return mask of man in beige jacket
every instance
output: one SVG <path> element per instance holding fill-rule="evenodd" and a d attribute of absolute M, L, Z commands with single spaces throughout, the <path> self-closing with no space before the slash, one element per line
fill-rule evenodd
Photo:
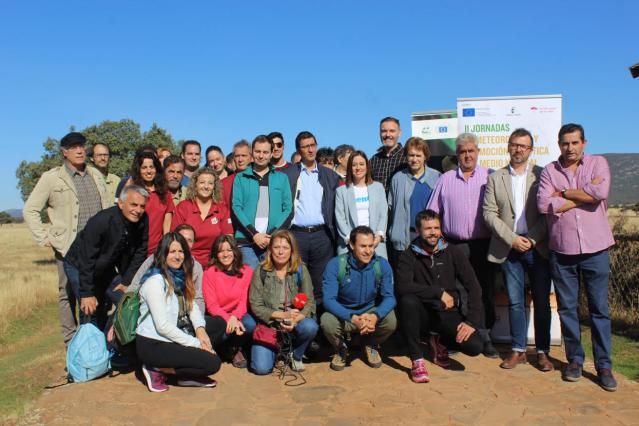
<path fill-rule="evenodd" d="M 548 259 L 547 236 L 545 216 L 539 213 L 536 202 L 540 175 L 543 168 L 529 163 L 529 158 L 533 149 L 533 137 L 527 129 L 516 129 L 511 135 L 508 142 L 508 150 L 510 157 L 509 165 L 492 173 L 489 177 L 486 187 L 483 204 L 483 217 L 492 234 L 487 260 L 501 265 L 505 284 L 509 299 L 509 318 L 512 341 L 511 345 L 512 351 L 499 366 L 505 369 L 511 369 L 526 361 L 527 332 L 525 278 L 525 273 L 529 274 L 534 310 L 535 343 L 537 355 L 537 367 L 542 371 L 552 371 L 554 366 L 547 357 L 550 347 L 550 333 L 551 317 L 549 297 L 551 283 Z"/>
<path fill-rule="evenodd" d="M 67 288 L 67 278 L 63 268 L 63 259 L 76 236 L 84 227 L 89 218 L 99 211 L 109 206 L 113 201 L 108 199 L 103 177 L 99 171 L 85 164 L 86 159 L 85 138 L 81 133 L 71 132 L 61 139 L 60 147 L 65 163 L 48 171 L 41 176 L 26 202 L 23 211 L 24 218 L 39 246 L 51 247 L 54 252 L 58 271 L 59 313 L 65 345 L 69 343 L 76 329 L 75 308 L 75 301 L 73 297 L 69 298 L 70 293 Z M 41 212 L 46 207 L 50 224 L 45 225 L 42 221 Z"/>

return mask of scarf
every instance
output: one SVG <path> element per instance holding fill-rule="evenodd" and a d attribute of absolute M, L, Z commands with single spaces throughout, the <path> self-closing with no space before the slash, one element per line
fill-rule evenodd
<path fill-rule="evenodd" d="M 176 291 L 182 293 L 184 289 L 185 285 L 185 275 L 183 269 L 178 269 L 168 268 L 169 274 L 172 280 Z M 143 282 L 150 277 L 157 274 L 162 274 L 161 270 L 156 266 L 149 269 L 144 275 L 141 281 Z"/>

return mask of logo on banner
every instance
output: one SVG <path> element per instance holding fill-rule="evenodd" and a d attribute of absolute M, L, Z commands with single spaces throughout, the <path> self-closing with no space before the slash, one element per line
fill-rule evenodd
<path fill-rule="evenodd" d="M 421 131 L 422 135 L 429 135 L 431 134 L 431 130 L 430 126 L 424 126 Z"/>
<path fill-rule="evenodd" d="M 448 127 L 446 126 L 440 126 L 438 129 L 438 133 L 447 133 L 448 131 Z"/>
<path fill-rule="evenodd" d="M 464 117 L 474 117 L 475 115 L 475 108 L 464 108 L 462 111 L 463 118 Z"/>

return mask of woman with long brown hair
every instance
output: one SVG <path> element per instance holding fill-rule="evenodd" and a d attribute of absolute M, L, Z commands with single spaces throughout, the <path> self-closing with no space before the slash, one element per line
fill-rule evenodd
<path fill-rule="evenodd" d="M 312 317 L 315 311 L 312 282 L 308 269 L 303 264 L 293 234 L 287 230 L 279 230 L 272 233 L 264 261 L 258 267 L 253 275 L 249 292 L 249 299 L 252 312 L 260 323 L 291 335 L 293 342 L 293 350 L 291 354 L 291 366 L 294 371 L 304 371 L 302 357 L 307 347 L 315 336 L 319 328 L 317 322 Z M 254 373 L 260 375 L 269 374 L 273 369 L 277 354 L 275 350 L 254 340 L 251 351 L 251 368 Z M 294 306 L 293 301 L 298 293 L 303 293 L 307 300 L 302 308 Z"/>
<path fill-rule="evenodd" d="M 162 392 L 168 390 L 166 383 L 166 374 L 177 376 L 177 384 L 183 386 L 214 387 L 217 382 L 207 377 L 219 371 L 221 361 L 213 349 L 206 328 L 206 322 L 195 301 L 195 286 L 192 275 L 193 263 L 187 242 L 182 235 L 171 231 L 163 237 L 155 252 L 153 266 L 145 275 L 139 292 L 141 304 L 137 331 L 136 348 L 139 359 L 143 362 L 142 371 L 146 379 L 149 390 L 153 392 Z"/>
<path fill-rule="evenodd" d="M 256 324 L 248 310 L 248 293 L 253 271 L 249 266 L 243 264 L 242 254 L 234 238 L 229 235 L 221 235 L 214 242 L 208 267 L 203 276 L 202 288 L 207 314 L 211 316 L 213 321 L 219 322 L 225 333 L 219 334 L 219 340 L 213 342 L 215 347 L 232 359 L 232 365 L 237 368 L 247 368 L 247 363 L 244 350 L 251 340 L 251 336 Z"/>
<path fill-rule="evenodd" d="M 135 156 L 132 166 L 129 181 L 144 188 L 150 193 L 145 207 L 145 211 L 149 219 L 149 228 L 147 256 L 153 253 L 163 235 L 170 230 L 171 221 L 174 208 L 173 200 L 165 179 L 162 167 L 158 159 L 153 152 L 144 151 Z"/>

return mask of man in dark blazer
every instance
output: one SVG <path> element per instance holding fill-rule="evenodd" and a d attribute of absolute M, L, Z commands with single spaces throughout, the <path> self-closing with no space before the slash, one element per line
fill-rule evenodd
<path fill-rule="evenodd" d="M 550 332 L 551 316 L 549 300 L 551 282 L 548 258 L 546 217 L 538 212 L 536 201 L 539 179 L 542 168 L 532 164 L 528 161 L 533 149 L 533 137 L 527 129 L 517 129 L 509 136 L 508 149 L 510 157 L 509 165 L 496 171 L 489 176 L 485 192 L 483 206 L 483 217 L 492 234 L 487 260 L 501 265 L 503 275 L 509 298 L 509 315 L 512 343 L 512 351 L 499 366 L 505 369 L 511 369 L 526 361 L 527 330 L 526 309 L 525 272 L 529 274 L 534 310 L 535 341 L 537 356 L 537 366 L 542 371 L 552 371 L 554 366 L 547 357 L 550 347 Z"/>
<path fill-rule="evenodd" d="M 298 134 L 295 140 L 296 149 L 300 154 L 302 159 L 300 163 L 293 165 L 282 170 L 288 177 L 293 199 L 293 210 L 287 222 L 297 241 L 301 256 L 308 268 L 313 282 L 315 300 L 318 307 L 322 306 L 322 278 L 326 265 L 335 254 L 335 247 L 337 235 L 335 227 L 335 192 L 339 185 L 339 176 L 331 169 L 321 166 L 316 162 L 317 146 L 316 137 L 306 130 Z"/>

